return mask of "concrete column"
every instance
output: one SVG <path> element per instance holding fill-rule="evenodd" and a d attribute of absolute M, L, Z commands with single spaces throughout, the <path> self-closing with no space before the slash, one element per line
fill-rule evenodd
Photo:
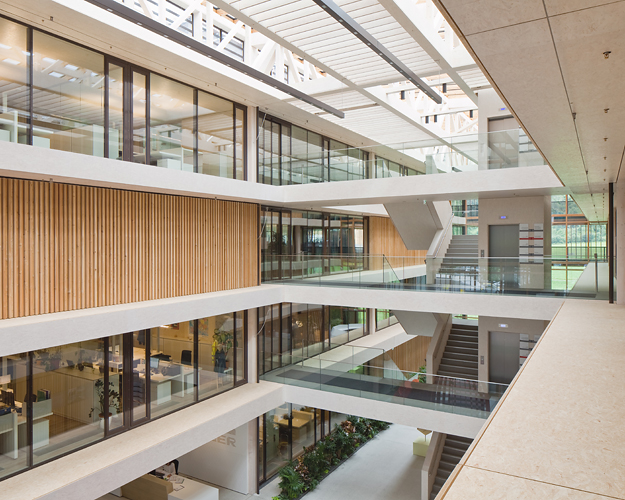
<path fill-rule="evenodd" d="M 617 183 L 614 186 L 615 238 L 614 252 L 616 257 L 615 267 L 616 281 L 616 304 L 625 304 L 625 180 L 622 180 Z"/>
<path fill-rule="evenodd" d="M 376 308 L 372 308 L 367 310 L 367 318 L 369 329 L 369 334 L 371 335 L 375 334 L 376 330 Z"/>
<path fill-rule="evenodd" d="M 248 494 L 256 493 L 258 482 L 258 445 L 259 441 L 257 436 L 258 431 L 257 420 L 253 418 L 248 424 L 248 444 L 247 442 L 248 450 Z"/>
<path fill-rule="evenodd" d="M 257 350 L 258 342 L 258 330 L 257 309 L 249 309 L 247 312 L 247 364 L 248 383 L 254 383 L 258 382 L 258 354 Z"/>

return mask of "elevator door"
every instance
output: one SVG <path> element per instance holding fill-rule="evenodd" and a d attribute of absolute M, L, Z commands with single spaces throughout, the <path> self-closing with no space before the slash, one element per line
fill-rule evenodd
<path fill-rule="evenodd" d="M 519 258 L 519 225 L 489 225 L 489 258 Z"/>
<path fill-rule="evenodd" d="M 520 365 L 519 361 L 520 335 L 515 333 L 492 331 L 489 336 L 489 380 L 496 383 L 509 384 L 517 373 Z"/>

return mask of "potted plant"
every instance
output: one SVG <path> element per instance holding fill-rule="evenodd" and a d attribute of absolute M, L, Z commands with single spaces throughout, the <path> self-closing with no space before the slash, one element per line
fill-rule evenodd
<path fill-rule="evenodd" d="M 222 372 L 228 368 L 229 361 L 228 360 L 228 352 L 234 345 L 234 338 L 233 333 L 227 331 L 223 331 L 219 329 L 215 329 L 213 337 L 213 360 L 215 363 L 215 371 L 224 373 Z"/>
<path fill-rule="evenodd" d="M 99 412 L 100 424 L 103 427 L 106 397 L 108 397 L 108 406 L 109 410 L 108 417 L 111 418 L 113 414 L 111 411 L 114 407 L 116 414 L 120 413 L 121 403 L 121 395 L 115 388 L 113 383 L 109 382 L 108 394 L 105 394 L 104 385 L 104 379 L 98 379 L 95 383 L 95 387 L 98 400 L 97 407 L 98 408 L 91 408 L 89 415 L 90 419 L 96 410 L 97 409 Z"/>

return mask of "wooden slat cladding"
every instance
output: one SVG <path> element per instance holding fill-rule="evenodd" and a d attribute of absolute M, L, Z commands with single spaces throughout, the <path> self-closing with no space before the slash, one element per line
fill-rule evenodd
<path fill-rule="evenodd" d="M 250 204 L 14 179 L 0 178 L 0 285 L 0 319 L 27 316 L 254 286 L 258 284 L 257 232 L 258 206 Z"/>
<path fill-rule="evenodd" d="M 371 255 L 384 255 L 388 257 L 411 257 L 411 259 L 390 259 L 389 261 L 393 267 L 405 265 L 414 265 L 423 264 L 428 249 L 418 250 L 408 250 L 390 218 L 376 217 L 369 217 L 369 218 L 369 251 Z"/>
<path fill-rule="evenodd" d="M 416 337 L 393 349 L 388 351 L 388 355 L 400 370 L 410 372 L 417 372 L 421 366 L 425 366 L 427 352 L 431 341 L 431 337 L 417 336 Z"/>

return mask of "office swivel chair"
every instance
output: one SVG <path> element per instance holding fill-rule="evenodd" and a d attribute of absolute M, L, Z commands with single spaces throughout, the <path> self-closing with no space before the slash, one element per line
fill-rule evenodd
<path fill-rule="evenodd" d="M 193 363 L 192 355 L 192 351 L 190 350 L 182 350 L 181 353 L 181 364 L 191 366 Z"/>

